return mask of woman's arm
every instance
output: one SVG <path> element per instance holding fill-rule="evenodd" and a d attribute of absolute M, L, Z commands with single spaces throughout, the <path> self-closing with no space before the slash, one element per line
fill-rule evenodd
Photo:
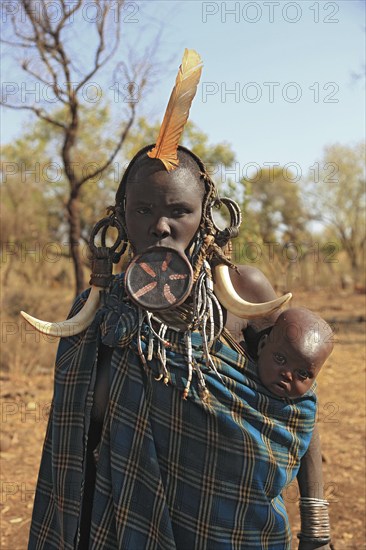
<path fill-rule="evenodd" d="M 322 468 L 322 461 L 320 437 L 317 425 L 315 425 L 311 441 L 308 449 L 304 456 L 302 457 L 300 467 L 297 477 L 298 484 L 301 498 L 305 497 L 319 499 L 324 499 L 324 492 Z M 324 545 L 315 543 L 300 541 L 299 546 L 299 550 L 312 550 L 316 549 L 321 550 L 329 550 L 330 548 L 329 544 Z M 302 522 L 307 520 L 302 518 Z M 304 525 L 301 529 L 304 530 Z"/>
<path fill-rule="evenodd" d="M 320 438 L 317 425 L 315 425 L 311 441 L 308 449 L 301 461 L 301 465 L 297 477 L 300 494 L 301 497 L 308 497 L 322 499 L 324 498 L 321 449 Z"/>

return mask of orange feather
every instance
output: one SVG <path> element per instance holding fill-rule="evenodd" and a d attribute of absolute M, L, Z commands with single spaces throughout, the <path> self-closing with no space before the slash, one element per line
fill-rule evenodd
<path fill-rule="evenodd" d="M 147 153 L 150 158 L 157 158 L 161 160 L 168 172 L 174 169 L 179 165 L 177 154 L 177 149 L 180 138 L 189 115 L 190 107 L 196 93 L 202 69 L 202 61 L 197 51 L 185 49 L 181 65 L 180 65 L 175 85 L 172 91 L 164 117 L 157 140 L 155 147 Z"/>

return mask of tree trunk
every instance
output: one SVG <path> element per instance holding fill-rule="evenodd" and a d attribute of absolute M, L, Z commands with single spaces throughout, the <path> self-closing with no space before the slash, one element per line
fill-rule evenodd
<path fill-rule="evenodd" d="M 360 265 L 359 264 L 359 259 L 356 248 L 352 241 L 348 240 L 345 237 L 341 239 L 342 244 L 350 262 L 353 275 L 357 277 L 359 270 Z M 342 233 L 341 238 L 343 235 Z"/>
<path fill-rule="evenodd" d="M 71 196 L 67 204 L 67 208 L 69 219 L 69 230 L 70 250 L 74 268 L 76 288 L 76 295 L 80 294 L 85 288 L 85 284 L 82 259 L 80 247 L 80 240 L 81 232 L 78 199 L 76 196 Z"/>

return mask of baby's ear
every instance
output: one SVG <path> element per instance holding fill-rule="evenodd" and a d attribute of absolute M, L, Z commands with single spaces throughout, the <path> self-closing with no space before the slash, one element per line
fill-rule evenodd
<path fill-rule="evenodd" d="M 268 334 L 263 334 L 258 343 L 257 354 L 259 356 L 263 349 L 265 345 L 268 338 Z"/>

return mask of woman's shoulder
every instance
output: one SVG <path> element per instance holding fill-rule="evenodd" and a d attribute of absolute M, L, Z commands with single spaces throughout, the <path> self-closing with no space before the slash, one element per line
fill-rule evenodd
<path fill-rule="evenodd" d="M 234 286 L 239 295 L 243 298 L 249 301 L 258 302 L 268 301 L 276 298 L 276 294 L 272 286 L 267 278 L 262 271 L 255 267 L 247 265 L 237 265 L 237 271 L 230 270 L 230 275 Z"/>
<path fill-rule="evenodd" d="M 259 303 L 272 300 L 277 297 L 275 291 L 265 275 L 256 267 L 245 265 L 238 265 L 236 270 L 229 270 L 233 286 L 240 297 L 245 300 L 252 303 Z M 248 326 L 248 320 L 240 318 L 227 311 L 227 314 L 225 326 L 237 342 L 242 342 L 244 332 Z M 251 319 L 250 323 L 257 331 L 274 324 L 277 315 L 275 314 L 264 317 Z"/>

